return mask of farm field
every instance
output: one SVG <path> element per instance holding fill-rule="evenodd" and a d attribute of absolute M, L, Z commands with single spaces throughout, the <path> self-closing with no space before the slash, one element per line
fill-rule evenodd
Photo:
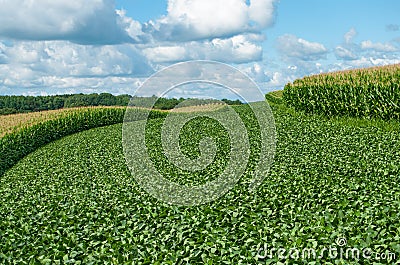
<path fill-rule="evenodd" d="M 261 259 L 256 258 L 260 248 L 319 248 L 334 246 L 338 238 L 346 238 L 348 246 L 361 249 L 368 248 L 377 253 L 391 252 L 400 258 L 400 188 L 399 184 L 400 164 L 400 135 L 396 123 L 376 122 L 345 118 L 332 119 L 299 113 L 278 104 L 272 104 L 277 132 L 277 146 L 275 160 L 269 174 L 255 193 L 248 191 L 247 186 L 257 159 L 257 127 L 251 118 L 244 119 L 250 137 L 251 153 L 245 174 L 235 188 L 215 202 L 193 207 L 182 207 L 165 205 L 154 199 L 138 186 L 126 166 L 122 148 L 121 124 L 92 129 L 68 136 L 47 145 L 28 155 L 0 178 L 0 262 L 5 263 L 55 263 L 110 264 L 125 263 L 146 264 L 271 264 L 279 262 L 278 255 Z M 200 135 L 216 138 L 220 142 L 216 162 L 223 166 L 216 168 L 214 162 L 204 174 L 186 175 L 182 180 L 162 152 L 160 138 L 161 119 L 148 120 L 147 146 L 158 169 L 176 182 L 197 183 L 207 181 L 219 173 L 229 156 L 224 131 L 217 123 L 199 117 L 183 128 L 182 135 L 182 149 L 188 157 L 197 157 L 200 151 L 196 147 Z M 385 260 L 339 261 L 343 264 L 385 264 L 394 262 Z M 242 117 L 250 117 L 246 106 L 234 107 Z M 338 263 L 326 256 L 316 260 L 321 264 Z M 295 263 L 307 264 L 308 260 L 300 260 Z M 198 133 L 199 124 L 203 129 Z"/>
<path fill-rule="evenodd" d="M 0 265 L 349 265 L 400 265 L 400 0 L 372 1 L 198 0 L 58 0 L 0 0 Z"/>
<path fill-rule="evenodd" d="M 6 134 L 12 133 L 24 128 L 28 127 L 51 120 L 53 120 L 68 116 L 68 115 L 88 110 L 99 109 L 123 109 L 126 107 L 115 107 L 117 106 L 107 107 L 103 106 L 101 107 L 90 107 L 70 108 L 55 110 L 27 113 L 23 113 L 7 115 L 0 115 L 0 137 L 2 137 Z"/>
<path fill-rule="evenodd" d="M 51 120 L 53 120 L 68 116 L 68 115 L 81 112 L 82 111 L 97 109 L 124 109 L 127 107 L 111 106 L 101 106 L 99 107 L 90 107 L 68 108 L 56 110 L 42 111 L 39 112 L 23 113 L 7 115 L 0 115 L 0 137 L 2 137 L 6 134 L 15 132 L 23 128 L 28 127 Z M 213 111 L 223 107 L 219 104 L 206 104 L 204 105 L 192 106 L 176 108 L 170 111 L 183 113 L 190 112 Z M 169 110 L 157 110 L 164 112 L 169 112 Z"/>
<path fill-rule="evenodd" d="M 321 114 L 331 116 L 346 116 L 355 117 L 378 118 L 386 120 L 395 119 L 400 120 L 400 64 L 350 70 L 331 73 L 326 73 L 304 77 L 286 85 L 283 94 L 286 103 L 297 110 L 304 111 L 310 113 Z"/>

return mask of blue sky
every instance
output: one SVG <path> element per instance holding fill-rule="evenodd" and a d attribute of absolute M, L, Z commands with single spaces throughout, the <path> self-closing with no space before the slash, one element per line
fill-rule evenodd
<path fill-rule="evenodd" d="M 396 0 L 325 0 L 164 0 L 60 0 L 51 2 L 44 0 L 8 0 L 0 2 L 0 94 L 44 95 L 49 94 L 108 92 L 115 94 L 132 93 L 148 77 L 163 68 L 177 62 L 202 59 L 213 60 L 231 64 L 247 74 L 257 82 L 264 92 L 282 88 L 286 83 L 309 74 L 378 65 L 400 63 L 400 1 Z"/>

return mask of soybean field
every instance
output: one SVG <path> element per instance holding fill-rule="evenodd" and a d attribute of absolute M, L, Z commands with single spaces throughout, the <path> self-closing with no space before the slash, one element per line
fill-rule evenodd
<path fill-rule="evenodd" d="M 0 263 L 29 264 L 309 264 L 393 264 L 394 260 L 359 259 L 339 260 L 317 252 L 317 257 L 282 258 L 276 253 L 265 252 L 266 249 L 314 248 L 319 249 L 337 246 L 337 239 L 346 239 L 346 246 L 361 249 L 370 248 L 373 253 L 391 253 L 400 257 L 400 188 L 399 184 L 400 162 L 400 137 L 397 121 L 367 121 L 355 118 L 332 118 L 299 112 L 282 104 L 270 102 L 274 115 L 277 133 L 276 153 L 273 165 L 260 187 L 253 193 L 247 187 L 254 171 L 254 165 L 259 162 L 257 124 L 246 105 L 234 107 L 244 120 L 251 144 L 250 157 L 244 174 L 235 187 L 216 201 L 193 207 L 167 205 L 153 198 L 140 187 L 131 175 L 124 158 L 122 142 L 122 125 L 116 120 L 109 125 L 72 134 L 44 145 L 24 157 L 0 177 Z M 218 148 L 215 161 L 201 174 L 182 174 L 168 162 L 160 144 L 161 126 L 166 116 L 159 114 L 147 120 L 146 145 L 158 170 L 177 182 L 193 184 L 206 182 L 218 175 L 229 159 L 229 143 L 223 127 L 211 119 L 199 117 L 186 124 L 183 128 L 180 137 L 181 148 L 188 157 L 195 158 L 199 156 L 198 143 L 203 136 L 216 139 Z"/>

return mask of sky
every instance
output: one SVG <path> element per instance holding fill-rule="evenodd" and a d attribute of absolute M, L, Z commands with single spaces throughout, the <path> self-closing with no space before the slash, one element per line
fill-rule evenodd
<path fill-rule="evenodd" d="M 79 93 L 93 93 L 132 94 L 149 77 L 158 71 L 176 63 L 192 60 L 213 60 L 231 65 L 242 71 L 257 83 L 263 92 L 282 89 L 286 83 L 307 75 L 363 67 L 400 63 L 400 0 L 208 0 L 23 0 L 1 0 L 0 5 L 0 95 L 45 95 Z"/>

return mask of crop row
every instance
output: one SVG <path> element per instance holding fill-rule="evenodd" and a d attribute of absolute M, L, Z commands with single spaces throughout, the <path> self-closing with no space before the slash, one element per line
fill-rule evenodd
<path fill-rule="evenodd" d="M 67 116 L 71 114 L 76 113 L 82 112 L 86 109 L 103 108 L 119 108 L 123 109 L 127 107 L 117 107 L 113 106 L 111 107 L 103 106 L 101 107 L 89 107 L 73 108 L 69 108 L 54 110 L 35 112 L 14 114 L 10 115 L 0 115 L 0 137 L 3 137 L 4 135 L 13 133 L 23 128 L 28 127 L 51 120 L 59 119 Z"/>
<path fill-rule="evenodd" d="M 329 258 L 326 254 L 322 258 L 290 260 L 280 259 L 276 253 L 263 259 L 256 258 L 260 249 L 296 249 L 313 248 L 318 249 L 338 247 L 335 242 L 339 238 L 346 238 L 346 248 L 370 248 L 375 253 L 394 253 L 399 258 L 400 188 L 397 181 L 400 171 L 400 136 L 398 132 L 381 130 L 377 128 L 345 126 L 312 116 L 298 115 L 274 109 L 278 138 L 275 161 L 268 175 L 255 193 L 248 191 L 248 183 L 253 173 L 252 168 L 257 161 L 257 125 L 244 106 L 238 109 L 247 127 L 252 148 L 246 172 L 237 185 L 217 201 L 194 207 L 180 207 L 163 204 L 146 193 L 129 173 L 123 153 L 121 125 L 102 127 L 66 137 L 43 147 L 23 159 L 0 179 L 0 262 L 57 264 L 62 263 L 101 264 L 266 264 L 289 263 L 306 264 L 312 262 L 316 264 L 374 264 L 395 263 L 394 260 L 355 259 L 343 260 Z M 198 143 L 201 137 L 216 137 L 218 149 L 215 162 L 201 174 L 184 175 L 166 159 L 159 141 L 162 119 L 149 120 L 146 141 L 149 154 L 157 169 L 170 179 L 180 183 L 202 183 L 211 179 L 223 169 L 229 156 L 229 146 L 223 128 L 211 120 L 199 118 L 186 124 L 181 133 L 181 149 L 188 157 L 195 158 L 199 155 Z"/>
<path fill-rule="evenodd" d="M 371 117 L 385 119 L 400 119 L 400 64 L 388 66 L 353 70 L 316 75 L 302 78 L 286 85 L 284 91 L 284 99 L 287 104 L 295 109 L 311 113 L 321 114 L 333 116 Z"/>
<path fill-rule="evenodd" d="M 280 104 L 283 103 L 282 96 L 283 98 L 283 91 L 281 90 L 276 90 L 278 91 L 273 91 L 266 94 L 265 97 L 268 101 L 276 104 Z"/>
<path fill-rule="evenodd" d="M 15 131 L 6 135 L 0 139 L 0 176 L 3 174 L 23 157 L 44 145 L 62 137 L 89 129 L 123 122 L 125 112 L 124 108 L 85 108 L 69 112 L 54 119 L 44 121 Z M 154 118 L 164 117 L 167 114 L 157 111 L 153 111 L 150 116 Z"/>

